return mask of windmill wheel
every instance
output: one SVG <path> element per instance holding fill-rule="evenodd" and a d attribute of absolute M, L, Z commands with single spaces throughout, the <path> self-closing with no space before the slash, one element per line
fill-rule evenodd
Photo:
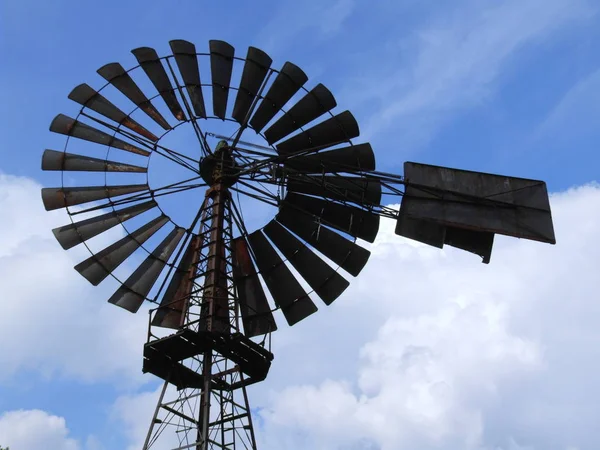
<path fill-rule="evenodd" d="M 215 167 L 219 166 L 219 179 L 230 191 L 233 229 L 231 238 L 232 276 L 236 280 L 245 334 L 252 337 L 276 330 L 272 311 L 280 309 L 290 326 L 316 312 L 315 296 L 329 306 L 349 285 L 349 280 L 364 268 L 370 253 L 356 242 L 357 238 L 373 243 L 379 227 L 379 216 L 372 209 L 381 202 L 381 182 L 367 173 L 376 169 L 372 146 L 350 141 L 360 135 L 357 122 L 349 111 L 335 112 L 337 104 L 331 92 L 322 84 L 310 85 L 306 73 L 290 62 L 275 70 L 269 55 L 251 46 L 243 58 L 235 56 L 234 47 L 223 41 L 210 40 L 208 53 L 199 53 L 191 42 L 177 40 L 169 42 L 173 54 L 161 58 L 153 48 L 139 48 L 131 51 L 139 64 L 127 71 L 118 63 L 107 64 L 97 71 L 106 82 L 98 91 L 84 83 L 76 87 L 68 97 L 82 107 L 75 118 L 60 113 L 49 126 L 52 132 L 68 136 L 62 151 L 48 149 L 43 154 L 42 170 L 62 172 L 62 187 L 41 190 L 46 210 L 66 208 L 72 223 L 52 230 L 63 249 L 85 244 L 92 256 L 76 265 L 76 270 L 95 286 L 112 275 L 121 285 L 108 301 L 135 313 L 145 300 L 162 304 L 171 303 L 178 269 L 190 263 L 187 249 L 198 235 L 197 227 L 205 192 L 215 181 Z M 243 218 L 249 212 L 246 201 L 277 207 L 273 220 L 254 230 Z M 176 138 L 183 128 L 193 139 L 193 143 Z M 115 241 L 106 247 L 107 238 Z"/>

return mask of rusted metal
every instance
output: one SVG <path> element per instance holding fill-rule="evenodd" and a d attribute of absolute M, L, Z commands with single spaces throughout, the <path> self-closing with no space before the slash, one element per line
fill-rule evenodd
<path fill-rule="evenodd" d="M 114 304 L 134 313 L 138 310 L 150 292 L 180 241 L 186 231 L 183 228 L 175 227 L 131 275 L 117 290 L 107 302 Z"/>
<path fill-rule="evenodd" d="M 335 107 L 337 103 L 332 93 L 322 84 L 318 84 L 301 99 L 290 109 L 285 113 L 272 125 L 264 132 L 266 139 L 269 144 L 273 144 L 321 116 Z"/>
<path fill-rule="evenodd" d="M 76 270 L 93 285 L 97 285 L 107 277 L 135 251 L 170 220 L 165 216 L 161 215 L 128 235 L 75 266 Z"/>
<path fill-rule="evenodd" d="M 98 69 L 97 73 L 110 83 L 129 99 L 159 125 L 166 130 L 170 130 L 171 126 L 158 111 L 125 70 L 119 63 L 110 63 Z"/>
<path fill-rule="evenodd" d="M 226 333 L 230 331 L 228 298 L 226 261 L 225 248 L 223 240 L 224 232 L 225 202 L 229 201 L 229 192 L 226 187 L 219 183 L 210 188 L 206 195 L 212 200 L 211 211 L 212 219 L 209 238 L 210 242 L 204 286 L 201 316 L 207 318 L 202 322 L 201 329 L 221 333 Z"/>
<path fill-rule="evenodd" d="M 250 120 L 250 124 L 255 131 L 260 132 L 264 127 L 302 87 L 306 83 L 308 79 L 307 75 L 297 66 L 290 62 L 286 62 L 280 71 Z"/>
<path fill-rule="evenodd" d="M 50 127 L 50 131 L 57 133 L 100 144 L 109 146 L 129 152 L 145 156 L 149 156 L 150 152 L 142 149 L 136 146 L 74 119 L 63 114 L 58 114 L 52 122 Z"/>
<path fill-rule="evenodd" d="M 251 259 L 247 244 L 243 236 L 233 240 L 232 247 L 232 262 L 233 276 L 239 299 L 241 316 L 244 328 L 244 334 L 249 337 L 263 335 L 275 331 L 277 327 L 272 313 L 254 265 Z"/>
<path fill-rule="evenodd" d="M 99 172 L 118 172 L 141 173 L 146 173 L 148 168 L 103 159 L 95 158 L 69 153 L 46 149 L 42 158 L 42 170 L 49 171 L 76 171 Z"/>
<path fill-rule="evenodd" d="M 69 95 L 70 99 L 100 114 L 154 142 L 158 141 L 158 137 L 145 128 L 123 112 L 103 96 L 88 85 L 84 83 L 73 89 Z"/>
<path fill-rule="evenodd" d="M 149 47 L 141 47 L 132 50 L 132 54 L 136 57 L 142 68 L 165 102 L 167 106 L 175 118 L 181 122 L 187 119 L 176 96 L 168 76 L 155 50 Z"/>
<path fill-rule="evenodd" d="M 140 184 L 138 185 L 102 186 L 80 187 L 48 188 L 42 188 L 42 199 L 45 207 L 48 211 L 89 202 L 102 199 L 116 197 L 124 195 L 149 190 L 148 184 Z"/>
<path fill-rule="evenodd" d="M 233 67 L 234 48 L 226 42 L 218 40 L 209 40 L 212 84 L 213 109 L 214 115 L 225 120 L 229 90 Z"/>
<path fill-rule="evenodd" d="M 185 85 L 186 89 L 191 100 L 194 111 L 197 116 L 204 118 L 206 117 L 206 112 L 202 90 L 200 74 L 195 45 L 187 41 L 181 40 L 172 40 L 169 43 Z"/>
<path fill-rule="evenodd" d="M 56 228 L 52 230 L 56 238 L 64 249 L 69 249 L 83 242 L 108 230 L 115 226 L 141 214 L 157 206 L 156 202 L 152 200 L 115 211 L 112 211 L 105 214 L 68 225 Z"/>
<path fill-rule="evenodd" d="M 154 317 L 152 323 L 153 326 L 157 326 L 176 329 L 180 328 L 184 322 L 185 316 L 194 285 L 193 281 L 196 275 L 196 270 L 199 260 L 200 255 L 199 253 L 202 242 L 202 238 L 198 235 L 194 235 L 191 239 L 185 252 L 177 268 L 161 301 L 161 304 Z"/>

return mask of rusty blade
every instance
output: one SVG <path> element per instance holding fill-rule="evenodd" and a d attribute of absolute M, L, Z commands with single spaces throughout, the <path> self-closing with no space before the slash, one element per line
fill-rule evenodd
<path fill-rule="evenodd" d="M 147 168 L 143 167 L 106 160 L 52 150 L 46 149 L 42 158 L 42 170 L 47 171 L 76 171 L 99 172 L 122 172 L 143 173 L 147 173 Z"/>
<path fill-rule="evenodd" d="M 163 226 L 169 221 L 168 217 L 161 215 L 120 240 L 75 266 L 76 270 L 93 285 L 97 285 L 102 281 L 131 255 L 137 249 Z"/>
<path fill-rule="evenodd" d="M 281 154 L 288 154 L 298 152 L 307 149 L 326 148 L 342 142 L 346 142 L 351 139 L 359 136 L 359 128 L 355 118 L 349 111 L 344 111 L 286 140 L 276 145 L 277 151 Z"/>
<path fill-rule="evenodd" d="M 261 231 L 259 230 L 249 235 L 248 242 L 255 256 L 257 265 L 264 280 L 275 302 L 281 309 L 287 322 L 291 326 L 307 317 L 317 311 L 317 308 L 303 288 Z"/>
<path fill-rule="evenodd" d="M 70 99 L 100 114 L 154 142 L 158 141 L 158 137 L 128 116 L 103 96 L 88 85 L 84 83 L 74 88 L 69 95 Z"/>
<path fill-rule="evenodd" d="M 118 63 L 110 63 L 97 70 L 96 72 L 117 89 L 143 111 L 160 126 L 166 130 L 170 130 L 171 127 L 133 80 L 124 68 Z"/>
<path fill-rule="evenodd" d="M 57 133 L 100 144 L 109 146 L 126 151 L 144 156 L 149 156 L 150 152 L 142 149 L 134 145 L 112 136 L 95 128 L 62 114 L 58 114 L 51 123 L 50 131 Z"/>
<path fill-rule="evenodd" d="M 172 40 L 169 43 L 185 85 L 187 91 L 192 103 L 192 106 L 196 115 L 202 118 L 206 118 L 206 112 L 202 90 L 201 82 L 196 50 L 194 44 L 183 40 Z"/>
<path fill-rule="evenodd" d="M 214 115 L 225 120 L 227 106 L 228 96 L 233 66 L 234 48 L 226 42 L 218 40 L 209 40 L 213 100 L 213 109 Z"/>
<path fill-rule="evenodd" d="M 375 170 L 375 157 L 371 145 L 367 143 L 344 147 L 333 150 L 289 158 L 284 161 L 284 165 L 296 171 L 307 173 L 340 173 L 352 171 L 370 171 Z"/>
<path fill-rule="evenodd" d="M 286 62 L 279 73 L 250 120 L 250 124 L 256 132 L 260 132 L 264 127 L 302 87 L 308 79 L 305 73 L 297 66 L 289 62 Z"/>
<path fill-rule="evenodd" d="M 301 99 L 288 111 L 283 115 L 271 126 L 264 133 L 268 143 L 273 144 L 334 108 L 337 104 L 333 94 L 322 84 L 318 84 Z"/>
<path fill-rule="evenodd" d="M 296 210 L 285 204 L 275 218 L 287 228 L 343 269 L 353 276 L 357 276 L 365 266 L 370 256 L 370 252 L 335 232 L 320 224 L 312 217 Z"/>
<path fill-rule="evenodd" d="M 47 188 L 42 188 L 42 197 L 45 207 L 48 211 L 89 202 L 102 199 L 116 197 L 132 193 L 148 190 L 149 186 L 146 184 L 138 185 L 100 186 L 83 187 Z"/>
<path fill-rule="evenodd" d="M 108 302 L 114 304 L 134 313 L 137 311 L 149 293 L 185 233 L 185 229 L 176 227 L 169 234 L 155 249 L 115 293 L 111 297 Z"/>
<path fill-rule="evenodd" d="M 297 192 L 348 202 L 357 203 L 361 205 L 369 204 L 374 205 L 379 205 L 382 193 L 381 187 L 381 183 L 379 179 L 370 178 L 330 175 L 314 177 L 309 177 L 301 175 L 294 175 L 289 177 L 287 185 L 288 192 Z"/>
<path fill-rule="evenodd" d="M 193 280 L 198 262 L 199 255 L 199 251 L 202 240 L 200 236 L 194 235 L 191 240 L 170 281 L 152 321 L 152 326 L 157 326 L 176 329 L 182 325 L 190 295 L 193 289 L 194 284 Z"/>
<path fill-rule="evenodd" d="M 290 206 L 297 209 L 302 212 L 316 217 L 321 222 L 345 233 L 359 238 L 369 242 L 374 242 L 378 232 L 380 223 L 380 215 L 349 205 L 340 204 L 317 198 L 297 194 L 293 192 L 288 192 L 282 204 L 285 206 Z"/>
<path fill-rule="evenodd" d="M 251 106 L 261 87 L 266 77 L 272 61 L 268 54 L 257 48 L 253 47 L 249 47 L 243 71 L 232 114 L 232 116 L 238 123 L 243 124 Z"/>
<path fill-rule="evenodd" d="M 157 206 L 155 200 L 146 202 L 119 210 L 110 212 L 96 217 L 73 223 L 72 224 L 56 228 L 52 230 L 57 240 L 64 249 L 69 249 L 83 242 L 108 230 L 120 223 L 122 223 L 132 218 Z"/>
<path fill-rule="evenodd" d="M 233 276 L 239 299 L 241 316 L 244 328 L 244 334 L 248 337 L 252 337 L 266 334 L 275 331 L 277 327 L 254 265 L 251 259 L 247 244 L 243 236 L 232 240 L 232 262 Z"/>
<path fill-rule="evenodd" d="M 180 121 L 186 120 L 186 117 L 176 96 L 174 89 L 158 55 L 154 49 L 147 47 L 141 47 L 131 50 L 132 54 L 136 57 L 142 68 L 163 99 L 171 112 L 176 119 Z"/>
<path fill-rule="evenodd" d="M 345 289 L 349 286 L 349 282 L 345 279 L 336 271 L 315 254 L 312 250 L 295 237 L 280 224 L 275 220 L 273 220 L 264 227 L 264 232 L 321 299 L 328 305 L 341 295 Z"/>

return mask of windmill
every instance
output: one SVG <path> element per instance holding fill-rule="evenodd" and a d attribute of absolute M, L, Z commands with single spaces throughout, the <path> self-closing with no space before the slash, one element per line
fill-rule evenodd
<path fill-rule="evenodd" d="M 265 380 L 272 362 L 271 335 L 284 320 L 291 327 L 316 312 L 318 303 L 331 304 L 363 269 L 371 253 L 359 243 L 375 241 L 381 217 L 396 220 L 396 234 L 436 247 L 453 246 L 479 255 L 484 263 L 489 263 L 495 233 L 555 244 L 546 183 L 540 181 L 406 162 L 403 176 L 377 171 L 371 144 L 351 141 L 359 136 L 359 126 L 350 111 L 338 112 L 336 99 L 323 84 L 309 85 L 306 73 L 288 61 L 278 70 L 265 52 L 251 46 L 241 58 L 227 42 L 210 40 L 208 52 L 202 53 L 189 41 L 171 40 L 171 54 L 160 58 L 154 49 L 144 47 L 131 51 L 139 64 L 128 70 L 114 62 L 97 70 L 106 83 L 98 90 L 82 83 L 68 97 L 81 106 L 76 118 L 60 114 L 51 122 L 50 131 L 68 136 L 63 150 L 46 149 L 43 155 L 42 170 L 62 172 L 62 186 L 41 190 L 46 210 L 66 208 L 72 223 L 52 230 L 63 249 L 85 245 L 92 255 L 74 268 L 94 286 L 112 277 L 120 283 L 108 301 L 135 314 L 145 301 L 153 303 L 149 315 L 148 338 L 143 351 L 143 370 L 164 380 L 143 449 L 153 448 L 168 434 L 175 448 L 257 448 L 246 386 Z M 246 201 L 272 206 L 275 216 L 265 226 L 249 230 L 244 215 Z M 170 163 L 188 175 L 158 186 L 150 182 L 155 160 Z M 167 145 L 168 137 L 185 126 L 195 139 L 183 149 Z M 174 209 L 188 214 L 185 224 L 168 213 L 163 202 L 187 194 Z M 108 246 L 102 236 L 120 234 Z M 401 197 L 399 210 L 385 205 L 394 201 Z"/>

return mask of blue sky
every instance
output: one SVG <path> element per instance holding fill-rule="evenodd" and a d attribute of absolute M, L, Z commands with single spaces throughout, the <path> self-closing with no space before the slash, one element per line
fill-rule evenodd
<path fill-rule="evenodd" d="M 475 261 L 459 253 L 431 252 L 384 236 L 372 250 L 381 252 L 372 265 L 390 270 L 388 258 L 397 254 L 403 271 L 422 281 L 447 279 L 454 272 L 488 280 L 505 279 L 505 287 L 494 281 L 477 291 L 482 309 L 469 324 L 506 350 L 519 376 L 506 381 L 498 365 L 481 374 L 508 390 L 505 399 L 515 399 L 541 374 L 565 361 L 560 339 L 549 338 L 560 309 L 546 322 L 538 304 L 519 310 L 492 299 L 525 295 L 544 297 L 543 274 L 525 265 L 518 270 L 538 277 L 539 290 L 530 294 L 509 261 L 511 253 L 534 265 L 536 251 L 552 261 L 571 258 L 572 270 L 548 261 L 556 278 L 584 277 L 570 299 L 578 308 L 563 341 L 574 338 L 579 319 L 589 326 L 576 343 L 599 342 L 599 334 L 585 318 L 599 311 L 589 303 L 593 300 L 592 278 L 578 269 L 600 251 L 595 243 L 578 242 L 571 234 L 592 237 L 599 218 L 600 198 L 595 187 L 576 188 L 599 181 L 600 34 L 598 2 L 581 0 L 510 0 L 506 2 L 383 0 L 220 2 L 183 1 L 86 3 L 71 1 L 40 2 L 6 0 L 0 7 L 1 104 L 0 189 L 4 237 L 0 241 L 0 286 L 8 286 L 0 301 L 9 310 L 0 326 L 0 394 L 0 436 L 13 437 L 8 426 L 21 409 L 31 423 L 44 423 L 57 449 L 121 449 L 138 442 L 140 426 L 122 407 L 141 408 L 158 383 L 140 373 L 144 319 L 103 305 L 111 287 L 91 289 L 69 267 L 80 254 L 63 257 L 49 230 L 68 221 L 66 215 L 44 213 L 36 189 L 58 183 L 57 174 L 40 172 L 41 152 L 64 141 L 47 130 L 52 118 L 60 112 L 75 116 L 78 108 L 66 98 L 72 87 L 84 82 L 99 88 L 103 83 L 95 71 L 107 62 L 119 61 L 126 67 L 135 65 L 130 50 L 140 46 L 154 47 L 162 56 L 168 52 L 168 40 L 185 38 L 204 51 L 210 38 L 229 41 L 241 57 L 250 45 L 264 49 L 279 67 L 288 59 L 304 69 L 312 83 L 323 82 L 336 96 L 340 110 L 351 109 L 361 127 L 362 137 L 373 145 L 379 170 L 401 173 L 405 160 L 546 180 L 565 219 L 557 229 L 558 246 L 545 248 L 500 240 L 497 269 L 493 261 L 485 276 Z M 557 393 L 566 399 L 551 418 L 535 421 L 551 391 L 541 391 L 528 404 L 513 403 L 522 412 L 512 419 L 494 420 L 506 412 L 498 399 L 474 389 L 452 413 L 464 422 L 439 421 L 439 437 L 429 442 L 417 425 L 399 439 L 373 429 L 345 442 L 338 432 L 354 425 L 335 414 L 330 428 L 316 430 L 294 415 L 279 414 L 298 393 L 344 403 L 352 395 L 377 396 L 360 381 L 378 368 L 375 347 L 396 326 L 408 346 L 427 338 L 415 324 L 423 314 L 439 318 L 454 317 L 447 303 L 433 303 L 425 311 L 414 305 L 394 312 L 395 326 L 385 314 L 372 311 L 372 324 L 361 323 L 364 294 L 371 283 L 381 282 L 382 310 L 401 297 L 385 287 L 398 275 L 387 271 L 385 277 L 373 269 L 353 285 L 347 296 L 310 323 L 274 336 L 283 354 L 266 384 L 253 390 L 265 434 L 263 448 L 307 448 L 282 436 L 297 436 L 330 449 L 397 448 L 395 442 L 414 448 L 533 449 L 590 450 L 599 444 L 589 419 L 544 436 L 540 429 L 561 417 L 565 420 L 589 410 L 589 398 L 600 393 L 600 385 L 582 377 L 580 388 Z M 342 355 L 336 362 L 306 350 L 316 342 L 312 333 L 324 333 L 336 313 L 349 330 L 331 344 Z M 447 376 L 456 392 L 468 385 L 468 375 L 452 369 Z M 409 298 L 418 304 L 420 297 L 442 295 L 441 291 L 421 292 L 415 287 Z M 285 351 L 299 351 L 307 366 L 298 369 Z M 456 282 L 456 298 L 468 298 L 474 288 Z M 578 359 L 573 377 L 598 366 Z M 487 327 L 477 321 L 483 317 L 498 319 Z M 34 441 L 21 440 L 24 449 L 37 448 Z M 72 325 L 79 315 L 88 315 L 82 325 Z M 501 333 L 486 335 L 496 325 Z M 30 272 L 42 270 L 37 280 Z M 439 411 L 425 416 L 443 417 Z"/>

